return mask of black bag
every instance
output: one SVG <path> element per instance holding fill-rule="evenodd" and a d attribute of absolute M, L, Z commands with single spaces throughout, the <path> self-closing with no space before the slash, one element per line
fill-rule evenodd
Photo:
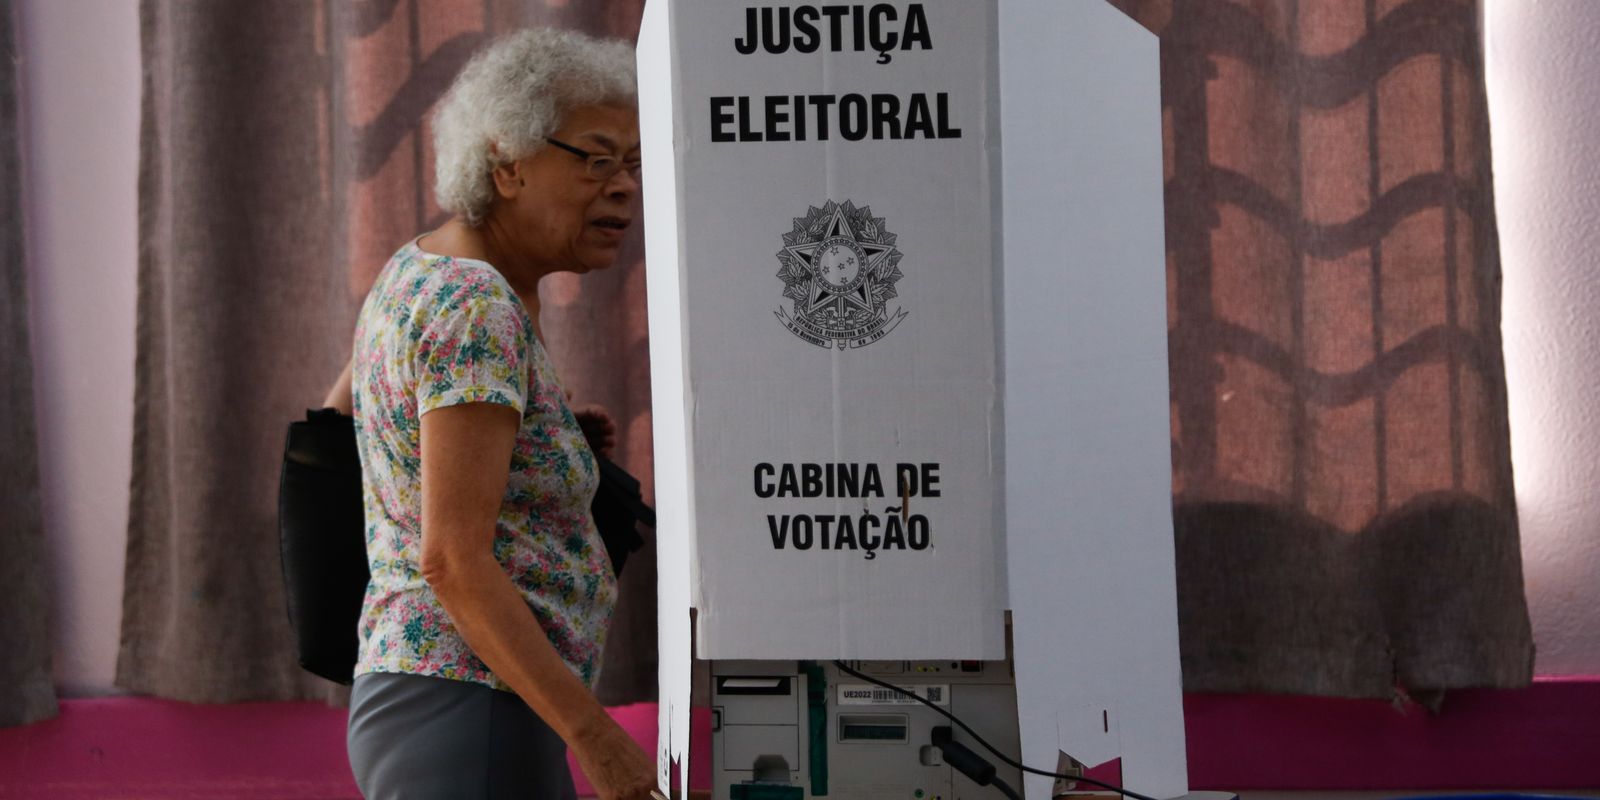
<path fill-rule="evenodd" d="M 278 504 L 280 552 L 289 617 L 301 667 L 319 676 L 342 684 L 351 684 L 358 653 L 358 622 L 369 575 L 366 551 L 361 471 L 352 418 L 331 409 L 308 411 L 306 420 L 289 426 L 280 480 Z"/>
<path fill-rule="evenodd" d="M 370 575 L 367 562 L 361 471 L 352 418 L 331 409 L 308 410 L 306 420 L 289 426 L 280 481 L 279 506 L 280 553 L 290 623 L 294 633 L 299 665 L 315 675 L 340 683 L 351 684 L 359 647 L 358 628 L 361 608 Z M 600 481 L 591 509 L 615 572 L 619 575 L 629 554 L 644 545 L 636 524 L 656 525 L 654 511 L 642 501 L 639 481 L 614 463 L 597 456 Z"/>
<path fill-rule="evenodd" d="M 597 529 L 601 535 L 615 574 L 619 577 L 629 555 L 643 546 L 644 541 L 637 528 L 638 523 L 654 529 L 656 522 L 654 510 L 642 501 L 641 483 L 628 472 L 607 459 L 596 454 L 600 481 L 590 509 Z"/>

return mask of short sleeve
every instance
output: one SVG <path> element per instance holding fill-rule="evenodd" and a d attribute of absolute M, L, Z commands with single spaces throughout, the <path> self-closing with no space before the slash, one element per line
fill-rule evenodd
<path fill-rule="evenodd" d="M 422 325 L 413 363 L 418 416 L 438 408 L 474 402 L 485 402 L 514 407 L 519 413 L 525 409 L 529 378 L 528 349 L 531 339 L 525 312 L 508 298 L 480 294 L 457 298 L 443 304 L 443 311 Z"/>

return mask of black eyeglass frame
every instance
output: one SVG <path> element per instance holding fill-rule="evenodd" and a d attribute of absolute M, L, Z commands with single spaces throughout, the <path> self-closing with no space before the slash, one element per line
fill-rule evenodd
<path fill-rule="evenodd" d="M 586 173 L 589 178 L 602 182 L 607 181 L 620 172 L 627 171 L 636 184 L 641 178 L 642 162 L 629 163 L 609 154 L 593 153 L 547 136 L 545 141 L 586 161 Z M 616 165 L 614 168 L 599 166 L 608 162 Z"/>

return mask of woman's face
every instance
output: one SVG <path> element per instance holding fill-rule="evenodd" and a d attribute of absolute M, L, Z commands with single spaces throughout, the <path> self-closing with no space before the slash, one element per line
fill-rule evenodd
<path fill-rule="evenodd" d="M 522 256 L 547 271 L 571 271 L 581 273 L 610 266 L 636 217 L 640 185 L 625 168 L 604 181 L 589 178 L 586 159 L 554 145 L 546 145 L 534 154 L 496 172 L 496 180 L 511 236 Z M 639 162 L 640 150 L 637 111 L 633 106 L 596 105 L 573 108 L 549 137 L 595 155 L 608 155 L 630 165 Z"/>

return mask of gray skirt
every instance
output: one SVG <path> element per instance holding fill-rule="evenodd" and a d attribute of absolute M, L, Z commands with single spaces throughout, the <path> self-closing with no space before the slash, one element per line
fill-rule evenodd
<path fill-rule="evenodd" d="M 366 800 L 494 799 L 575 800 L 575 791 L 567 764 L 565 743 L 516 695 L 478 684 L 425 676 L 374 673 L 357 676 L 352 687 L 347 734 L 348 757 L 358 785 Z"/>

